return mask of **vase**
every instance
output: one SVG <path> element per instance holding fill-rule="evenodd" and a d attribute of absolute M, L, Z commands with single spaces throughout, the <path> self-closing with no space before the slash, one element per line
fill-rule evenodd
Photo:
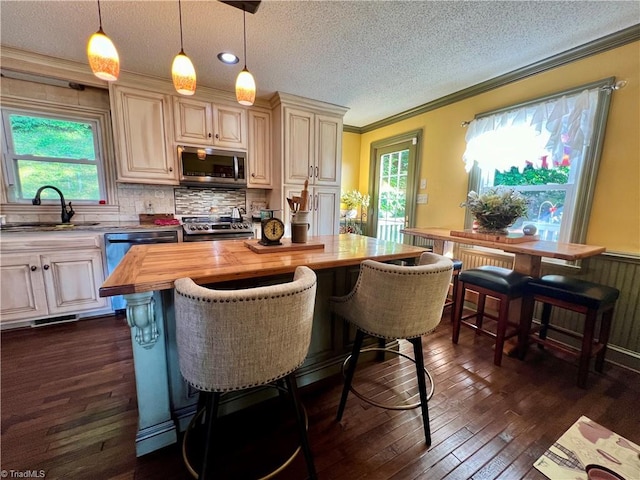
<path fill-rule="evenodd" d="M 478 233 L 489 233 L 501 235 L 505 235 L 508 234 L 508 227 L 514 224 L 519 217 L 507 216 L 500 214 L 483 214 L 474 216 L 478 224 Z"/>

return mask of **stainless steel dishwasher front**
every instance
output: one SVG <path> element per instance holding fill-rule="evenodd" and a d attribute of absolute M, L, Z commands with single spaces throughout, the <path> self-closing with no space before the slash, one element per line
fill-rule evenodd
<path fill-rule="evenodd" d="M 170 231 L 131 232 L 113 233 L 105 234 L 105 246 L 108 274 L 111 274 L 130 248 L 134 245 L 165 243 L 178 243 L 178 232 L 174 230 Z M 123 297 L 120 295 L 111 297 L 113 311 L 125 309 L 126 303 Z"/>

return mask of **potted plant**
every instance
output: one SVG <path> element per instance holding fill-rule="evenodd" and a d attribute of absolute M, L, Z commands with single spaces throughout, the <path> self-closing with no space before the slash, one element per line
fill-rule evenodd
<path fill-rule="evenodd" d="M 518 192 L 512 189 L 495 188 L 487 190 L 481 194 L 472 191 L 468 193 L 467 201 L 461 204 L 462 207 L 466 207 L 478 223 L 478 227 L 479 232 L 507 234 L 507 228 L 515 223 L 518 218 L 527 216 L 528 207 L 529 201 Z"/>

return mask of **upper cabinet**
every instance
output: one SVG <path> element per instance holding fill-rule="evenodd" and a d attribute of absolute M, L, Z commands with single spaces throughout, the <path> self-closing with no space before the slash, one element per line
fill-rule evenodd
<path fill-rule="evenodd" d="M 213 103 L 180 97 L 174 97 L 173 102 L 175 133 L 176 142 L 182 142 L 199 146 L 203 145 L 229 149 L 247 150 L 247 113 L 244 108 L 223 104 Z"/>
<path fill-rule="evenodd" d="M 340 186 L 341 162 L 342 115 L 331 115 L 316 113 L 312 110 L 297 107 L 285 106 L 283 110 L 284 132 L 283 144 L 284 184 L 302 184 L 306 180 L 313 185 Z"/>
<path fill-rule="evenodd" d="M 110 84 L 110 93 L 112 106 L 117 165 L 117 180 L 121 182 L 178 185 L 177 156 L 174 151 L 171 135 L 172 120 L 170 99 L 169 95 L 117 85 Z"/>
<path fill-rule="evenodd" d="M 253 110 L 249 110 L 248 115 L 248 150 L 247 154 L 248 166 L 248 179 L 247 184 L 248 188 L 273 188 L 273 183 L 271 153 L 271 115 L 269 111 Z"/>

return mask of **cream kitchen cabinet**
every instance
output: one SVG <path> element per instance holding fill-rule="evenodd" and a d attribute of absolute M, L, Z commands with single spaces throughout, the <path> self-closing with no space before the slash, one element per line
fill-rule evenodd
<path fill-rule="evenodd" d="M 308 207 L 310 228 L 308 234 L 313 236 L 322 235 L 335 235 L 339 233 L 340 197 L 340 189 L 332 187 L 311 187 L 309 190 L 309 203 Z M 301 190 L 299 186 L 287 186 L 285 189 L 285 194 L 288 199 L 301 194 Z M 287 225 L 287 231 L 290 235 L 290 228 L 291 212 L 287 203 L 284 210 L 284 215 L 282 219 Z"/>
<path fill-rule="evenodd" d="M 111 84 L 110 89 L 113 117 L 117 164 L 117 178 L 118 182 L 177 185 L 179 181 L 177 162 L 177 154 L 173 149 L 172 130 L 171 96 L 164 94 Z"/>
<path fill-rule="evenodd" d="M 224 104 L 214 103 L 180 97 L 173 97 L 175 137 L 176 141 L 198 146 L 213 146 L 226 149 L 247 150 L 247 111 L 243 108 Z"/>
<path fill-rule="evenodd" d="M 2 244 L 0 272 L 1 320 L 3 325 L 13 322 L 104 310 L 108 308 L 107 299 L 99 297 L 98 290 L 105 278 L 102 252 L 98 236 L 64 238 L 62 233 L 58 238 L 47 237 L 46 242 L 42 237 L 15 242 L 18 237 L 3 238 Z"/>
<path fill-rule="evenodd" d="M 306 180 L 313 185 L 339 186 L 341 177 L 341 161 L 342 117 L 319 114 L 298 108 L 284 107 L 284 181 L 289 184 L 302 183 Z"/>
<path fill-rule="evenodd" d="M 248 110 L 248 151 L 247 155 L 248 167 L 248 173 L 247 188 L 272 188 L 273 184 L 271 153 L 271 115 L 269 111 Z"/>

